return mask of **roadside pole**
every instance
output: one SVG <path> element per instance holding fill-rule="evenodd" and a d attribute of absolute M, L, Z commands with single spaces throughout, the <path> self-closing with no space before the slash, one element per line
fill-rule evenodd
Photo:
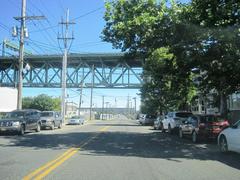
<path fill-rule="evenodd" d="M 65 123 L 66 104 L 65 102 L 66 100 L 66 92 L 67 70 L 67 57 L 69 49 L 68 44 L 68 40 L 73 41 L 73 34 L 70 38 L 68 35 L 69 25 L 75 24 L 74 22 L 70 22 L 69 19 L 69 9 L 67 9 L 66 16 L 66 21 L 63 21 L 63 18 L 62 20 L 59 24 L 63 26 L 65 26 L 65 31 L 63 35 L 62 33 L 62 37 L 58 37 L 58 40 L 63 40 L 64 48 L 64 52 L 62 64 L 62 97 L 61 110 L 61 114 L 63 119 L 63 123 Z M 64 29 L 63 27 L 62 29 Z"/>
<path fill-rule="evenodd" d="M 26 0 L 22 0 L 21 15 L 20 17 L 14 17 L 14 19 L 20 21 L 21 26 L 20 29 L 20 33 L 19 50 L 18 73 L 18 88 L 17 105 L 17 109 L 22 109 L 22 98 L 23 80 L 23 71 L 24 53 L 24 38 L 28 36 L 26 25 L 26 20 L 38 20 L 46 18 L 43 16 L 26 16 Z M 14 27 L 15 31 L 13 34 L 14 37 L 18 35 L 18 28 Z"/>

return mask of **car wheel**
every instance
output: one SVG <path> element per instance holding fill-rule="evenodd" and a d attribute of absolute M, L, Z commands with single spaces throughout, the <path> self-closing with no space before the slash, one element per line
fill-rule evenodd
<path fill-rule="evenodd" d="M 62 127 L 62 122 L 60 122 L 58 128 L 61 129 Z"/>
<path fill-rule="evenodd" d="M 182 140 L 183 136 L 183 132 L 182 129 L 179 129 L 179 136 Z"/>
<path fill-rule="evenodd" d="M 40 123 L 37 123 L 37 127 L 35 131 L 38 132 L 40 132 L 41 128 L 41 127 Z"/>
<path fill-rule="evenodd" d="M 50 128 L 52 130 L 54 130 L 55 126 L 55 123 L 53 122 Z"/>
<path fill-rule="evenodd" d="M 19 131 L 19 135 L 24 135 L 25 131 L 25 126 L 23 125 L 22 124 Z"/>
<path fill-rule="evenodd" d="M 165 131 L 163 124 L 161 122 L 160 129 L 162 132 L 166 132 Z"/>
<path fill-rule="evenodd" d="M 223 153 L 229 152 L 228 151 L 228 146 L 227 141 L 225 136 L 221 136 L 219 144 L 220 151 Z"/>
<path fill-rule="evenodd" d="M 172 131 L 170 123 L 168 126 L 168 133 L 171 134 L 172 134 Z"/>
<path fill-rule="evenodd" d="M 192 137 L 192 141 L 193 143 L 197 143 L 197 133 L 194 131 L 193 130 Z"/>

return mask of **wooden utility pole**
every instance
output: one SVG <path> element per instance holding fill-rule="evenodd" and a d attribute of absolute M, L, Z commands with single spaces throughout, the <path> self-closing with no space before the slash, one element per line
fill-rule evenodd
<path fill-rule="evenodd" d="M 19 17 L 14 17 L 14 19 L 20 21 L 21 24 L 20 29 L 20 33 L 19 50 L 19 56 L 18 79 L 18 90 L 17 105 L 17 109 L 22 109 L 22 97 L 23 79 L 23 70 L 24 52 L 24 39 L 27 34 L 26 24 L 26 20 L 39 20 L 44 18 L 44 16 L 26 16 L 26 0 L 22 0 L 21 16 Z M 15 33 L 14 36 L 17 36 L 18 34 L 18 28 L 17 28 Z"/>
<path fill-rule="evenodd" d="M 69 9 L 67 9 L 66 16 L 66 21 L 63 21 L 63 18 L 62 20 L 59 24 L 63 26 L 63 30 L 65 26 L 65 31 L 63 32 L 62 37 L 58 37 L 58 40 L 63 40 L 64 48 L 64 52 L 62 64 L 62 95 L 61 112 L 63 120 L 63 123 L 65 120 L 65 116 L 66 110 L 65 112 L 66 105 L 65 107 L 66 96 L 66 92 L 67 68 L 67 56 L 69 49 L 68 45 L 68 41 L 72 41 L 74 39 L 73 36 L 73 34 L 70 38 L 68 35 L 69 27 L 69 25 L 75 24 L 74 22 L 70 22 L 69 19 Z"/>

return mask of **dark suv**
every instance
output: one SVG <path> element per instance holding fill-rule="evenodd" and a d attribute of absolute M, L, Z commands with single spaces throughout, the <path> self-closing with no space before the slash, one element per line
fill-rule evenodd
<path fill-rule="evenodd" d="M 228 120 L 225 119 L 218 115 L 192 115 L 194 116 L 190 116 L 184 124 L 180 125 L 179 133 L 179 137 L 182 138 L 184 137 L 182 136 L 190 136 L 192 137 L 192 141 L 195 143 L 200 139 L 212 138 L 216 139 L 219 133 L 225 128 L 229 126 Z"/>
<path fill-rule="evenodd" d="M 23 110 L 16 110 L 11 112 L 6 115 L 6 117 L 0 120 L 0 132 L 10 132 L 8 131 L 16 132 L 20 135 L 22 135 L 26 132 L 24 131 L 32 130 L 36 130 L 34 131 L 39 132 L 41 128 L 40 113 L 40 111 L 32 109 L 27 109 Z"/>

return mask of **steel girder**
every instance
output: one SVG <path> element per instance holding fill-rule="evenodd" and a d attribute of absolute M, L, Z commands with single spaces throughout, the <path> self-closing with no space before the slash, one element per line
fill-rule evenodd
<path fill-rule="evenodd" d="M 72 61 L 70 60 L 68 63 L 67 76 L 67 88 L 79 88 L 83 82 L 83 88 L 126 88 L 139 89 L 142 85 L 142 80 L 141 76 L 142 72 L 142 67 L 131 66 L 128 62 L 122 59 L 114 62 L 109 65 L 109 60 L 107 63 L 101 57 L 96 59 L 93 61 L 87 60 L 80 57 Z M 23 87 L 32 87 L 61 88 L 61 81 L 62 67 L 61 58 L 57 61 L 52 61 L 44 58 L 40 61 L 33 61 L 29 58 L 30 59 L 25 59 L 25 63 L 28 63 L 31 67 L 29 71 L 24 71 L 23 82 Z M 17 77 L 18 65 L 17 60 L 10 62 L 10 64 L 0 64 L 0 87 L 17 87 Z"/>

